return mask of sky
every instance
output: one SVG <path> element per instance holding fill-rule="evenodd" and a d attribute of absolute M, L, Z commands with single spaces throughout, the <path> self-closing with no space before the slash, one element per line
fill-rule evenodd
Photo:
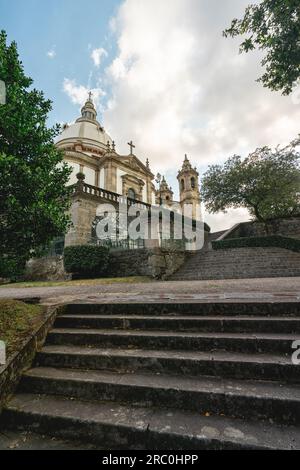
<path fill-rule="evenodd" d="M 0 0 L 0 28 L 6 30 L 9 41 L 15 40 L 27 74 L 34 79 L 35 86 L 54 102 L 48 124 L 72 122 L 78 117 L 80 108 L 91 88 L 98 110 L 99 120 L 117 144 L 117 152 L 128 153 L 127 141 L 133 140 L 136 146 L 136 154 L 143 161 L 149 158 L 152 171 L 164 174 L 178 196 L 177 173 L 186 153 L 202 175 L 210 164 L 221 163 L 234 154 L 246 156 L 260 146 L 268 145 L 274 147 L 288 142 L 298 135 L 300 118 L 300 91 L 296 90 L 292 96 L 284 97 L 263 87 L 255 80 L 262 74 L 260 52 L 239 55 L 239 40 L 225 39 L 221 34 L 235 16 L 240 18 L 249 0 L 4 0 Z M 229 228 L 236 223 L 250 219 L 245 209 L 236 209 L 224 214 L 203 214 L 213 231 Z"/>

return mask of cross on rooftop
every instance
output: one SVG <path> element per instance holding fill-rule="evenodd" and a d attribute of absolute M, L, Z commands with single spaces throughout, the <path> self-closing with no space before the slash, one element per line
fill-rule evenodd
<path fill-rule="evenodd" d="M 130 141 L 128 144 L 130 147 L 130 154 L 133 155 L 133 149 L 137 147 L 132 143 L 134 142 Z"/>
<path fill-rule="evenodd" d="M 91 90 L 89 93 L 89 101 L 92 101 L 92 98 L 93 94 Z"/>

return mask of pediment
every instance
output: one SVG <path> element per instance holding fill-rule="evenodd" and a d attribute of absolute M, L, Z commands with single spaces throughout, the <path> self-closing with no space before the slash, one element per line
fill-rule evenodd
<path fill-rule="evenodd" d="M 128 174 L 122 175 L 122 180 L 129 183 L 130 182 L 135 184 L 144 186 L 145 184 L 145 182 L 139 178 L 135 176 Z"/>
<path fill-rule="evenodd" d="M 101 166 L 105 166 L 104 165 L 107 161 L 111 161 L 118 165 L 118 166 L 142 173 L 145 177 L 150 176 L 153 180 L 154 176 L 150 170 L 135 156 L 123 156 L 116 154 L 111 154 L 109 155 L 104 155 L 101 159 Z"/>
<path fill-rule="evenodd" d="M 130 168 L 134 170 L 139 171 L 146 175 L 149 174 L 149 171 L 145 165 L 135 156 L 132 156 L 128 157 L 122 158 L 122 163 L 126 165 Z"/>

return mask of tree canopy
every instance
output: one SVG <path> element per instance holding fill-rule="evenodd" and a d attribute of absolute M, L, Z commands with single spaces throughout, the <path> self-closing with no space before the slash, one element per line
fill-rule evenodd
<path fill-rule="evenodd" d="M 44 98 L 44 93 L 32 87 L 33 80 L 25 75 L 22 63 L 19 59 L 16 42 L 7 45 L 7 36 L 3 30 L 0 34 L 0 79 L 6 84 L 6 104 L 0 106 L 0 267 L 0 275 L 5 273 L 8 266 L 12 267 L 24 262 L 42 246 L 47 244 L 55 237 L 65 232 L 69 223 L 67 212 L 69 205 L 69 191 L 66 187 L 71 171 L 63 161 L 63 154 L 54 146 L 54 140 L 59 132 L 59 126 L 47 127 L 47 121 L 48 115 L 52 108 L 52 103 Z"/>
<path fill-rule="evenodd" d="M 202 180 L 202 197 L 208 211 L 214 213 L 221 211 L 225 212 L 227 209 L 243 207 L 248 209 L 251 215 L 257 220 L 263 222 L 278 217 L 292 216 L 300 213 L 300 155 L 296 147 L 300 144 L 298 139 L 286 147 L 273 150 L 267 147 L 260 148 L 246 158 L 236 155 L 230 158 L 222 165 L 214 165 L 209 167 Z"/>
<path fill-rule="evenodd" d="M 245 37 L 240 47 L 240 52 L 248 52 L 258 48 L 266 53 L 262 61 L 262 65 L 266 70 L 258 80 L 262 82 L 264 86 L 276 91 L 280 91 L 286 95 L 291 93 L 300 76 L 300 4 L 299 0 L 263 0 L 258 4 L 252 4 L 248 6 L 242 19 L 233 19 L 230 28 L 226 29 L 223 34 L 226 36 L 236 37 L 241 35 Z"/>

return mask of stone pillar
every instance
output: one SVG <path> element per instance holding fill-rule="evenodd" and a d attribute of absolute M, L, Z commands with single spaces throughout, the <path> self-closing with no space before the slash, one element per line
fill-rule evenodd
<path fill-rule="evenodd" d="M 97 209 L 99 202 L 80 191 L 79 185 L 75 194 L 73 195 L 70 213 L 72 224 L 65 238 L 65 246 L 84 245 L 90 243 L 91 239 L 92 231 L 92 224 L 97 214 Z"/>
<path fill-rule="evenodd" d="M 147 189 L 147 203 L 152 205 L 152 182 L 150 177 L 147 177 L 147 183 L 146 181 Z"/>
<path fill-rule="evenodd" d="M 101 171 L 97 170 L 95 172 L 95 186 L 98 187 L 100 186 L 100 172 Z"/>
<path fill-rule="evenodd" d="M 110 170 L 111 178 L 111 191 L 116 193 L 117 191 L 117 167 L 116 165 L 112 163 L 111 166 Z"/>

